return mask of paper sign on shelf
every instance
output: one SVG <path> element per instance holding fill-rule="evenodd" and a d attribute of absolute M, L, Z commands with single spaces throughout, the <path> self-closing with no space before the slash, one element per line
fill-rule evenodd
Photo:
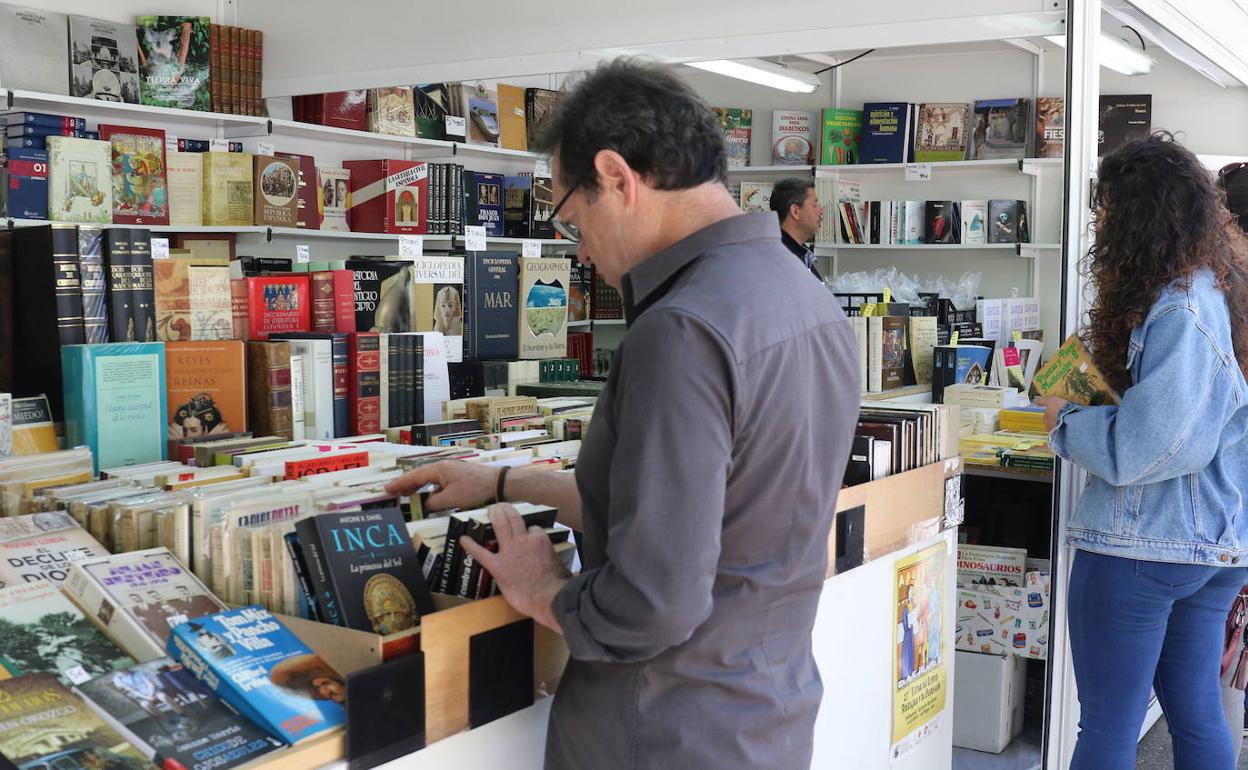
<path fill-rule="evenodd" d="M 168 134 L 165 136 L 165 149 L 167 153 L 174 152 L 178 152 L 178 137 Z"/>
<path fill-rule="evenodd" d="M 256 155 L 274 156 L 275 152 L 275 148 L 273 144 L 269 142 L 261 141 L 257 143 Z"/>
<path fill-rule="evenodd" d="M 465 137 L 467 130 L 466 119 L 463 117 L 452 116 L 448 115 L 446 118 L 446 135 L 454 137 Z"/>
<path fill-rule="evenodd" d="M 399 236 L 399 256 L 404 257 L 417 258 L 423 256 L 423 238 L 416 236 Z"/>
<path fill-rule="evenodd" d="M 488 248 L 486 238 L 486 226 L 468 226 L 464 228 L 465 234 L 466 251 L 484 251 Z"/>
<path fill-rule="evenodd" d="M 959 339 L 959 331 L 953 331 L 950 337 L 949 344 L 954 346 L 958 345 Z"/>
<path fill-rule="evenodd" d="M 309 245 L 305 244 L 298 244 L 296 247 L 296 261 L 301 264 L 308 263 L 310 259 Z"/>
<path fill-rule="evenodd" d="M 151 240 L 151 255 L 153 259 L 166 258 L 170 258 L 170 247 L 168 238 L 153 237 Z"/>
<path fill-rule="evenodd" d="M 930 163 L 908 163 L 905 167 L 905 181 L 931 181 L 932 167 Z"/>
<path fill-rule="evenodd" d="M 540 241 L 529 239 L 522 240 L 522 256 L 527 257 L 541 257 L 541 245 Z"/>
<path fill-rule="evenodd" d="M 230 148 L 230 142 L 225 139 L 214 138 L 209 140 L 209 150 L 212 152 L 228 152 Z"/>
<path fill-rule="evenodd" d="M 534 175 L 540 177 L 552 177 L 551 160 L 548 158 L 540 158 L 535 161 L 534 168 Z"/>

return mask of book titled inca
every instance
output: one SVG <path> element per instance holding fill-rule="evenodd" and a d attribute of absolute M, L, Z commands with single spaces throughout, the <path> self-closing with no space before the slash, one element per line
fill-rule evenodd
<path fill-rule="evenodd" d="M 105 556 L 109 553 L 65 511 L 48 511 L 0 519 L 0 588 L 45 581 L 59 585 L 67 578 L 70 564 L 81 559 Z"/>
<path fill-rule="evenodd" d="M 189 16 L 138 16 L 136 20 L 137 28 L 141 102 L 146 105 L 205 111 L 210 110 L 210 18 Z"/>
<path fill-rule="evenodd" d="M 78 692 L 86 698 L 88 705 L 145 756 L 159 767 L 170 769 L 210 767 L 225 770 L 250 762 L 283 747 L 284 743 L 242 717 L 184 668 L 167 657 L 97 677 L 78 686 Z"/>
<path fill-rule="evenodd" d="M 319 229 L 333 231 L 350 231 L 348 212 L 351 206 L 350 179 L 350 170 L 339 167 L 317 166 L 317 202 L 320 220 Z"/>
<path fill-rule="evenodd" d="M 253 222 L 257 225 L 288 227 L 296 227 L 298 211 L 298 188 L 299 170 L 297 162 L 285 158 L 256 154 L 253 158 L 253 178 L 255 187 L 253 193 L 254 207 Z"/>
<path fill-rule="evenodd" d="M 112 152 L 110 142 L 53 135 L 46 140 L 49 159 L 48 186 L 49 193 L 48 208 L 49 219 L 56 221 L 111 224 L 113 209 L 112 180 Z"/>
<path fill-rule="evenodd" d="M 970 121 L 971 106 L 967 103 L 925 103 L 920 105 L 913 161 L 921 163 L 963 160 L 966 156 L 967 132 Z"/>
<path fill-rule="evenodd" d="M 112 177 L 113 221 L 120 224 L 162 225 L 170 224 L 166 172 L 165 131 L 156 129 L 100 124 L 99 129 L 101 140 L 110 142 L 112 155 Z"/>
<path fill-rule="evenodd" d="M 68 19 L 70 54 L 69 92 L 71 96 L 114 102 L 138 103 L 140 98 L 136 29 L 135 25 L 84 16 L 71 15 Z"/>
<path fill-rule="evenodd" d="M 59 682 L 52 673 L 32 673 L 0 682 L 0 701 L 6 706 L 0 720 L 0 752 L 10 763 L 23 768 L 48 768 L 62 766 L 80 768 L 115 768 L 119 770 L 140 770 L 151 765 L 143 756 L 76 695 Z"/>
<path fill-rule="evenodd" d="M 306 332 L 311 330 L 311 308 L 310 283 L 307 275 L 286 275 L 282 276 L 250 277 L 242 279 L 247 286 L 249 311 L 248 339 L 263 340 L 274 332 Z"/>
<path fill-rule="evenodd" d="M 1071 335 L 1063 343 L 1051 360 L 1038 370 L 1033 377 L 1032 387 L 1039 395 L 1059 397 L 1073 403 L 1092 406 L 1119 404 L 1118 397 L 1094 363 L 1084 344 L 1077 335 Z"/>
<path fill-rule="evenodd" d="M 67 63 L 69 59 L 66 15 L 32 7 L 0 4 L 0 85 L 9 90 L 27 90 L 51 94 L 68 95 Z"/>
<path fill-rule="evenodd" d="M 377 160 L 373 161 L 344 161 L 343 167 L 350 171 L 350 210 L 351 226 L 354 231 L 411 234 L 426 234 L 428 226 L 428 163 L 399 160 Z"/>
<path fill-rule="evenodd" d="M 411 87 L 387 87 L 372 89 L 368 92 L 368 130 L 377 133 L 405 136 L 416 136 L 413 94 Z"/>
<path fill-rule="evenodd" d="M 110 641 L 53 583 L 40 580 L 32 583 L 15 582 L 0 590 L 0 681 L 27 674 L 50 673 L 66 686 L 80 684 L 96 677 L 131 666 L 135 662 Z"/>
<path fill-rule="evenodd" d="M 170 152 L 166 154 L 167 170 L 167 181 L 169 200 L 169 224 L 177 226 L 198 227 L 203 224 L 203 203 L 204 199 L 203 176 L 205 153 Z"/>
<path fill-rule="evenodd" d="M 862 134 L 863 114 L 862 110 L 854 110 L 834 108 L 827 108 L 822 111 L 821 145 L 820 157 L 822 165 L 852 165 L 859 163 L 859 150 Z"/>
<path fill-rule="evenodd" d="M 465 224 L 471 226 L 484 226 L 488 237 L 502 237 L 504 233 L 504 189 L 505 179 L 502 174 L 489 173 L 466 170 L 463 174 Z"/>
<path fill-rule="evenodd" d="M 525 105 L 525 88 L 500 83 L 497 87 L 498 101 L 498 120 L 500 129 L 499 146 L 505 149 L 528 151 L 527 123 Z"/>
<path fill-rule="evenodd" d="M 293 438 L 294 417 L 293 408 L 291 359 L 289 342 L 284 341 L 247 341 L 247 363 L 248 381 L 247 396 L 249 423 L 255 435 L 278 436 L 288 439 Z"/>
<path fill-rule="evenodd" d="M 519 343 L 520 358 L 527 359 L 556 358 L 565 356 L 567 347 L 567 289 L 570 278 L 570 264 L 567 258 L 539 258 L 521 257 L 520 262 L 520 302 Z"/>
<path fill-rule="evenodd" d="M 208 226 L 248 226 L 252 224 L 254 206 L 252 156 L 247 153 L 219 152 L 203 152 L 203 225 Z"/>
<path fill-rule="evenodd" d="M 179 257 L 154 260 L 156 330 L 158 339 L 164 341 L 207 340 L 227 340 L 233 337 L 229 268 L 223 265 L 195 264 L 193 260 Z"/>
<path fill-rule="evenodd" d="M 1064 97 L 1042 97 L 1037 100 L 1035 139 L 1035 157 L 1059 158 L 1063 156 L 1065 131 L 1065 104 Z"/>
<path fill-rule="evenodd" d="M 346 690 L 344 678 L 307 647 L 264 607 L 250 606 L 200 618 L 174 628 L 169 643 L 169 654 L 237 711 L 274 737 L 291 745 L 344 725 Z"/>
<path fill-rule="evenodd" d="M 63 588 L 67 596 L 85 613 L 94 618 L 97 623 L 122 650 L 141 663 L 163 657 L 171 629 L 184 622 L 226 609 L 219 600 L 180 562 L 165 548 L 154 548 L 101 558 L 74 562 Z"/>
<path fill-rule="evenodd" d="M 1027 156 L 1028 142 L 1033 127 L 1030 109 L 1030 100 L 1024 98 L 980 100 L 975 102 L 971 128 L 968 137 L 968 160 L 1003 159 L 1021 159 Z"/>
<path fill-rule="evenodd" d="M 510 360 L 518 357 L 519 287 L 519 261 L 515 252 L 486 252 L 470 253 L 465 259 L 464 282 L 463 361 Z"/>
<path fill-rule="evenodd" d="M 144 343 L 65 346 L 61 351 L 64 386 L 66 434 L 70 446 L 86 446 L 91 447 L 95 470 L 147 463 L 166 459 L 165 424 L 165 352 L 163 342 Z"/>
<path fill-rule="evenodd" d="M 771 157 L 774 165 L 814 165 L 819 155 L 820 113 L 798 110 L 773 110 L 772 117 Z"/>
<path fill-rule="evenodd" d="M 324 513 L 296 522 L 296 531 L 319 610 L 339 625 L 385 635 L 417 627 L 420 616 L 435 611 L 400 510 L 395 507 L 375 510 L 338 513 Z"/>
<path fill-rule="evenodd" d="M 442 333 L 448 363 L 463 361 L 463 301 L 465 257 L 433 257 L 427 256 L 415 259 L 411 268 L 411 304 L 413 315 L 413 331 L 432 331 Z"/>
<path fill-rule="evenodd" d="M 246 394 L 247 380 L 245 342 L 236 340 L 188 341 L 166 343 L 166 369 L 168 424 L 168 439 L 172 447 L 185 440 L 209 435 L 245 432 L 248 428 Z"/>
<path fill-rule="evenodd" d="M 752 110 L 747 108 L 725 108 L 717 107 L 713 109 L 719 123 L 727 154 L 728 168 L 742 168 L 750 165 L 752 122 Z"/>

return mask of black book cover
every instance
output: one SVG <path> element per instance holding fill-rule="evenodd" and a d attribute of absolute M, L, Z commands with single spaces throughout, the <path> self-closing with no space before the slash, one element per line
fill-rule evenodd
<path fill-rule="evenodd" d="M 316 599 L 316 593 L 310 580 L 304 555 L 299 543 L 298 535 L 295 531 L 284 535 L 285 544 L 292 561 L 294 572 L 305 600 L 308 606 L 311 619 L 320 622 L 325 622 L 322 617 Z"/>
<path fill-rule="evenodd" d="M 852 486 L 868 482 L 872 479 L 871 461 L 873 452 L 874 437 L 866 435 L 855 435 L 852 441 L 850 454 L 844 477 L 844 485 Z"/>
<path fill-rule="evenodd" d="M 132 285 L 134 300 L 132 307 L 136 340 L 146 342 L 157 341 L 155 322 L 154 289 L 154 272 L 151 253 L 150 230 L 131 227 L 130 234 Z"/>
<path fill-rule="evenodd" d="M 463 176 L 464 166 L 460 164 L 454 164 L 450 173 L 451 187 L 448 203 L 452 208 L 452 218 L 454 222 L 454 228 L 452 233 L 460 236 L 464 235 L 463 183 Z"/>
<path fill-rule="evenodd" d="M 334 591 L 320 530 L 316 523 L 315 517 L 309 517 L 297 521 L 295 525 L 296 543 L 302 557 L 308 584 L 314 597 L 313 606 L 320 622 L 341 626 L 346 625 Z"/>
<path fill-rule="evenodd" d="M 14 296 L 13 288 L 14 274 L 14 255 L 13 230 L 0 230 L 0 392 L 11 392 L 13 388 L 14 353 L 15 349 Z"/>
<path fill-rule="evenodd" d="M 418 750 L 426 746 L 425 677 L 424 652 L 416 651 L 390 661 L 348 674 L 346 679 L 348 692 L 346 733 L 348 770 L 367 770 Z"/>
<path fill-rule="evenodd" d="M 394 427 L 402 425 L 401 418 L 402 408 L 400 400 L 402 379 L 400 346 L 402 335 L 392 334 L 387 336 L 386 347 L 387 369 L 387 380 L 384 384 L 387 389 L 387 425 Z"/>
<path fill-rule="evenodd" d="M 451 593 L 450 588 L 458 566 L 462 562 L 463 552 L 459 541 L 461 536 L 465 533 L 470 522 L 468 518 L 459 514 L 453 514 L 448 517 L 448 522 L 443 554 L 435 580 L 431 584 L 431 590 L 443 593 Z"/>
<path fill-rule="evenodd" d="M 244 277 L 257 277 L 273 273 L 282 273 L 291 272 L 293 268 L 293 260 L 289 258 L 241 256 L 238 259 Z"/>
<path fill-rule="evenodd" d="M 504 237 L 526 238 L 530 237 L 530 201 L 532 189 L 532 174 L 522 174 L 514 176 L 509 175 L 505 177 L 504 196 Z"/>
<path fill-rule="evenodd" d="M 107 295 L 108 280 L 104 262 L 103 246 L 104 232 L 100 227 L 80 226 L 78 230 L 78 254 L 82 299 L 82 307 L 85 343 L 96 344 L 109 342 L 109 325 Z"/>
<path fill-rule="evenodd" d="M 60 348 L 61 344 L 82 344 L 85 340 L 82 323 L 82 303 L 77 260 L 77 231 L 74 225 L 56 225 L 17 228 L 13 233 L 12 307 L 13 319 L 11 330 L 15 353 L 22 350 L 21 362 L 13 361 L 12 382 L 13 396 L 18 398 L 47 394 L 55 419 L 64 418 Z"/>
<path fill-rule="evenodd" d="M 519 260 L 514 252 L 487 251 L 470 254 L 466 257 L 464 299 L 466 306 L 464 316 L 464 358 L 469 361 L 508 360 L 519 358 L 518 324 L 519 320 Z"/>
<path fill-rule="evenodd" d="M 354 257 L 345 264 L 354 274 L 356 331 L 403 332 L 413 331 L 410 263 L 405 261 L 395 261 Z"/>
<path fill-rule="evenodd" d="M 480 591 L 482 566 L 474 558 L 460 547 L 457 556 L 459 563 L 455 568 L 447 593 L 467 598 L 482 598 Z M 487 520 L 472 519 L 465 523 L 462 534 L 484 547 L 489 548 L 497 539 L 492 526 Z M 557 509 L 544 507 L 522 514 L 526 528 L 535 526 L 545 529 L 553 527 L 556 521 Z"/>
<path fill-rule="evenodd" d="M 988 210 L 989 219 L 988 228 L 988 243 L 1027 243 L 1025 208 L 1023 202 L 1015 200 L 990 200 Z"/>
<path fill-rule="evenodd" d="M 324 513 L 298 522 L 297 527 L 306 526 L 317 531 L 322 559 L 331 584 L 331 589 L 345 626 L 384 635 L 392 634 L 417 626 L 420 617 L 435 610 L 401 512 L 396 506 L 380 510 Z M 300 543 L 304 536 L 303 529 L 299 529 Z"/>
<path fill-rule="evenodd" d="M 469 640 L 468 691 L 469 728 L 476 728 L 534 704 L 534 672 L 535 638 L 533 621 L 528 618 L 473 635 Z"/>
<path fill-rule="evenodd" d="M 450 398 L 453 400 L 482 397 L 484 396 L 484 366 L 481 362 L 466 361 L 458 363 L 448 363 L 448 370 L 450 389 Z"/>
<path fill-rule="evenodd" d="M 1100 95 L 1100 110 L 1098 132 L 1098 155 L 1103 156 L 1116 150 L 1131 141 L 1145 139 L 1151 134 L 1152 96 L 1148 94 L 1136 95 L 1104 95 Z"/>
<path fill-rule="evenodd" d="M 78 235 L 76 225 L 58 225 L 51 226 L 52 259 L 55 270 L 54 292 L 56 300 L 57 326 L 61 345 L 85 344 L 85 331 L 83 321 L 83 304 L 78 257 Z"/>
<path fill-rule="evenodd" d="M 108 281 L 107 289 L 108 311 L 110 322 L 110 341 L 115 342 L 137 341 L 136 333 L 133 322 L 135 313 L 133 306 L 136 300 L 135 293 L 132 282 L 130 232 L 129 228 L 113 227 L 106 230 L 105 239 L 105 252 Z"/>
<path fill-rule="evenodd" d="M 410 410 L 412 419 L 409 424 L 421 423 L 425 421 L 424 406 L 424 335 L 412 335 L 412 376 L 411 391 L 409 397 Z"/>
<path fill-rule="evenodd" d="M 531 209 L 530 216 L 530 237 L 536 239 L 555 239 L 555 231 L 549 220 L 555 204 L 553 193 L 553 184 L 550 177 L 534 176 L 532 190 L 530 198 Z"/>
<path fill-rule="evenodd" d="M 925 243 L 934 244 L 953 244 L 960 243 L 960 234 L 961 224 L 959 219 L 957 201 L 926 201 L 925 231 Z"/>
<path fill-rule="evenodd" d="M 461 179 L 460 191 L 465 225 L 475 226 L 482 224 L 479 220 L 480 213 L 478 204 L 476 172 L 470 170 L 463 170 L 460 175 Z"/>

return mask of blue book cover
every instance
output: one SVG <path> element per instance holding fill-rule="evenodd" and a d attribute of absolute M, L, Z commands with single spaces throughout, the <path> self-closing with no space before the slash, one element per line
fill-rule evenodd
<path fill-rule="evenodd" d="M 505 237 L 526 238 L 530 237 L 530 224 L 529 220 L 530 200 L 532 192 L 533 179 L 532 175 L 506 175 L 505 179 L 504 224 L 504 233 Z"/>
<path fill-rule="evenodd" d="M 80 131 L 86 130 L 86 119 L 78 118 L 45 113 L 29 112 L 17 112 L 5 114 L 1 120 L 5 126 L 20 125 L 42 126 L 52 128 L 63 128 Z"/>
<path fill-rule="evenodd" d="M 47 151 L 42 149 L 8 148 L 8 215 L 15 218 L 34 219 L 48 219 L 48 182 L 49 160 Z"/>
<path fill-rule="evenodd" d="M 518 328 L 519 314 L 519 263 L 515 252 L 490 252 L 470 253 L 466 259 L 464 297 L 466 304 L 463 323 L 464 357 L 465 361 L 512 360 L 519 356 Z"/>
<path fill-rule="evenodd" d="M 86 131 L 82 129 L 63 127 L 57 127 L 35 124 L 15 124 L 5 127 L 5 133 L 7 138 L 61 136 L 81 137 Z"/>
<path fill-rule="evenodd" d="M 262 606 L 250 606 L 198 618 L 174 627 L 168 641 L 168 652 L 220 698 L 274 737 L 291 745 L 340 727 L 345 723 L 345 679 L 314 653 Z"/>
<path fill-rule="evenodd" d="M 465 193 L 466 224 L 485 226 L 487 237 L 504 237 L 504 176 L 500 174 L 476 172 L 465 172 Z"/>
<path fill-rule="evenodd" d="M 911 123 L 912 119 L 910 105 L 904 103 L 867 103 L 863 105 L 863 128 L 859 151 L 859 161 L 864 164 L 883 163 L 902 163 L 907 161 L 907 147 L 912 128 Z"/>
<path fill-rule="evenodd" d="M 61 350 L 66 429 L 69 446 L 85 445 L 91 448 L 95 470 L 167 460 L 165 350 L 162 342 L 146 343 L 122 343 L 64 346 Z"/>
<path fill-rule="evenodd" d="M 956 349 L 953 383 L 987 384 L 991 364 L 992 348 L 972 345 L 959 345 Z"/>

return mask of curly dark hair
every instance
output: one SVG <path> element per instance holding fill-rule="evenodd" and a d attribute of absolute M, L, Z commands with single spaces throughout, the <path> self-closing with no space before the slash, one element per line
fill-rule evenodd
<path fill-rule="evenodd" d="M 1094 361 L 1115 391 L 1124 392 L 1132 383 L 1124 362 L 1131 331 L 1142 323 L 1164 287 L 1178 279 L 1189 279 L 1200 268 L 1210 268 L 1225 296 L 1229 310 L 1235 356 L 1241 368 L 1248 376 L 1248 241 L 1225 204 L 1225 196 L 1195 155 L 1165 131 L 1127 144 L 1102 159 L 1094 196 L 1097 216 L 1096 241 L 1082 264 L 1096 299 L 1083 335 Z"/>

